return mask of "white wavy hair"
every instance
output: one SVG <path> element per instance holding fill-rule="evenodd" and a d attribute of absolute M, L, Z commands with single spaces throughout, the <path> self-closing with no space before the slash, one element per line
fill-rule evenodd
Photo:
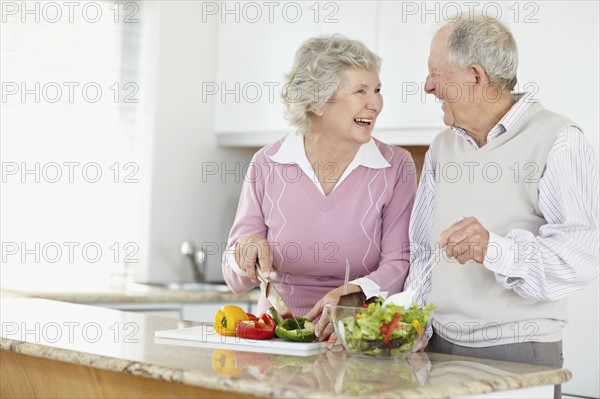
<path fill-rule="evenodd" d="M 485 16 L 457 17 L 440 29 L 449 29 L 448 43 L 449 55 L 449 61 L 464 70 L 471 64 L 477 64 L 482 66 L 493 84 L 497 85 L 501 89 L 513 90 L 517 82 L 518 52 L 515 40 L 508 28 L 498 20 Z"/>
<path fill-rule="evenodd" d="M 339 34 L 321 36 L 308 39 L 300 46 L 296 53 L 291 71 L 285 75 L 285 83 L 281 96 L 284 106 L 284 116 L 291 125 L 297 128 L 297 133 L 306 134 L 310 129 L 310 107 L 315 106 L 320 109 L 336 92 L 341 80 L 341 75 L 345 70 L 355 68 L 379 72 L 381 65 L 381 58 L 371 51 L 361 42 L 349 39 Z"/>

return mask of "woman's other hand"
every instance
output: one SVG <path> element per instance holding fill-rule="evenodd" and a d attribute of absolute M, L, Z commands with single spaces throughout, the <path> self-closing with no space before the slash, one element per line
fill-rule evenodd
<path fill-rule="evenodd" d="M 423 334 L 420 339 L 420 342 L 416 345 L 413 348 L 411 352 L 415 353 L 416 352 L 422 351 L 427 347 L 429 339 L 428 338 L 425 334 Z"/>
<path fill-rule="evenodd" d="M 249 279 L 253 282 L 257 282 L 255 266 L 258 260 L 262 275 L 268 277 L 272 269 L 272 254 L 269 242 L 259 235 L 252 233 L 243 236 L 239 238 L 235 246 L 235 259 L 238 266 L 247 273 Z"/>
<path fill-rule="evenodd" d="M 304 317 L 312 321 L 313 321 L 320 317 L 319 321 L 315 325 L 315 332 L 319 340 L 322 341 L 329 336 L 328 347 L 332 347 L 337 339 L 337 336 L 333 333 L 334 329 L 330 322 L 325 305 L 330 303 L 333 304 L 337 304 L 343 294 L 344 288 L 345 287 L 341 286 L 330 291 L 322 298 L 314 306 Z M 352 284 L 348 284 L 348 294 L 362 291 L 360 286 Z"/>

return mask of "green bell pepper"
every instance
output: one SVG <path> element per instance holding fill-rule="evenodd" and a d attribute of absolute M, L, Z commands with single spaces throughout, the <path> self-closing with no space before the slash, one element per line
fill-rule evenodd
<path fill-rule="evenodd" d="M 303 317 L 296 317 L 294 318 L 286 319 L 279 322 L 275 330 L 275 334 L 280 338 L 287 341 L 304 342 L 313 342 L 316 338 L 314 323 Z"/>

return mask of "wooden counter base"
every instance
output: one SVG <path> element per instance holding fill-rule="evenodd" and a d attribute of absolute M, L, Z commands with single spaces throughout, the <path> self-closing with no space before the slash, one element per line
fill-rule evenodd
<path fill-rule="evenodd" d="M 257 398 L 254 396 L 249 396 L 197 387 L 171 382 L 93 368 L 59 361 L 0 350 L 0 397 L 6 398 L 136 398 Z"/>

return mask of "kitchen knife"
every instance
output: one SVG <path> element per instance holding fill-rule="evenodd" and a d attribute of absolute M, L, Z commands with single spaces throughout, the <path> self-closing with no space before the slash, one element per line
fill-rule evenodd
<path fill-rule="evenodd" d="M 275 309 L 282 319 L 294 318 L 295 321 L 299 329 L 301 329 L 297 321 L 292 314 L 291 309 L 287 306 L 285 302 L 270 279 L 264 276 L 261 271 L 258 263 L 256 263 L 255 268 L 257 277 L 265 286 L 265 293 L 266 297 Z"/>
<path fill-rule="evenodd" d="M 258 278 L 265 286 L 265 295 L 282 319 L 293 317 L 290 308 L 286 304 L 274 285 L 270 280 L 270 279 L 264 276 L 261 271 L 258 262 L 255 266 L 256 274 Z"/>

